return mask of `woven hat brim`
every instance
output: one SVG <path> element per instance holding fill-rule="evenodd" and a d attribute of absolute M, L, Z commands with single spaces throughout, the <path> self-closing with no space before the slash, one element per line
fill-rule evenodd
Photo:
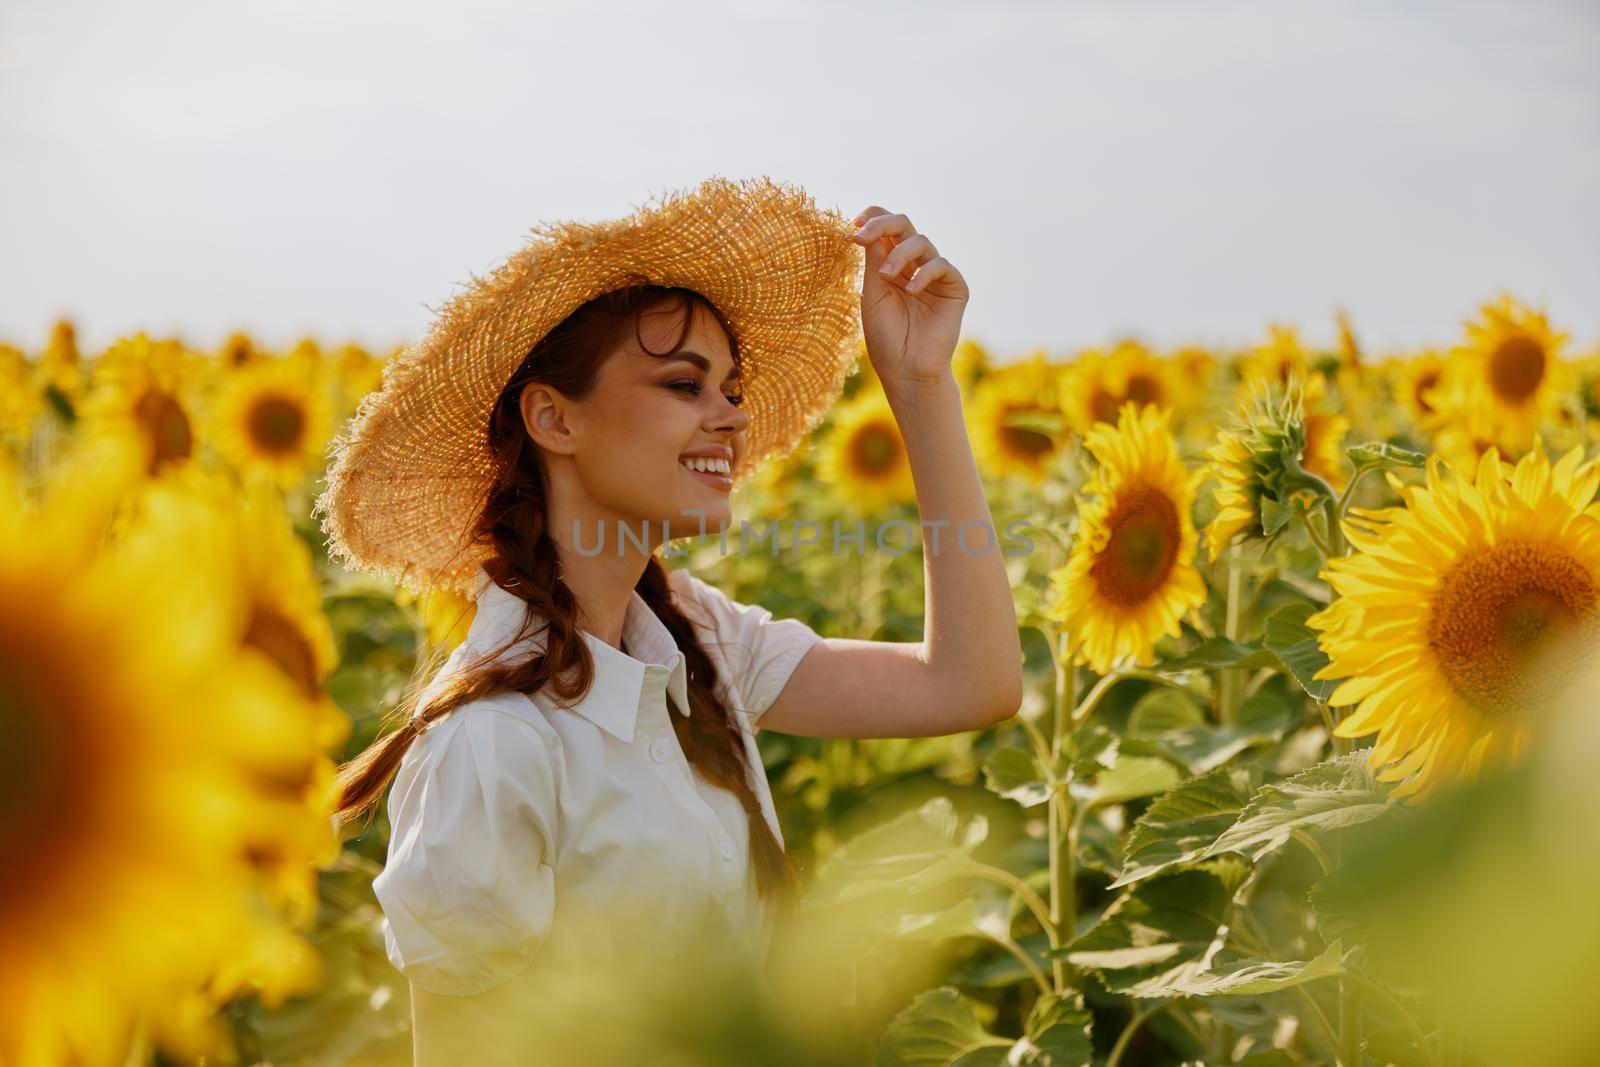
<path fill-rule="evenodd" d="M 491 404 L 535 343 L 585 301 L 628 284 L 647 283 L 692 289 L 712 301 L 728 322 L 740 351 L 744 409 L 750 415 L 744 455 L 734 475 L 737 486 L 768 460 L 785 455 L 811 431 L 837 397 L 859 356 L 861 248 L 850 238 L 855 226 L 834 209 L 820 210 L 805 192 L 765 177 L 738 181 L 714 176 L 692 190 L 672 191 L 618 219 L 594 223 L 570 220 L 534 226 L 529 243 L 444 305 L 423 340 L 396 355 L 384 369 L 381 387 L 363 399 L 347 427 L 329 444 L 327 486 L 314 505 L 333 560 L 417 588 L 447 587 L 467 593 L 488 549 L 470 544 L 470 531 L 494 473 L 486 435 Z"/>

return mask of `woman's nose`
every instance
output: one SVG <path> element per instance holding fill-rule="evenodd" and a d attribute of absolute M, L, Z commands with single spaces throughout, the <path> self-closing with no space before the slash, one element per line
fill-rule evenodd
<path fill-rule="evenodd" d="M 749 415 L 743 409 L 724 398 L 724 402 L 715 416 L 714 421 L 718 428 L 736 431 L 744 429 L 750 421 Z"/>

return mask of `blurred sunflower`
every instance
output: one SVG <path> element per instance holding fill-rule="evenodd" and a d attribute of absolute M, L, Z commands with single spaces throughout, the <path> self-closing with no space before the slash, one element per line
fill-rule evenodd
<path fill-rule="evenodd" d="M 121 488 L 138 478 L 137 455 L 116 451 L 59 467 L 42 504 L 31 503 L 13 479 L 0 486 L 0 644 L 0 728 L 5 787 L 0 794 L 0 862 L 8 873 L 0 887 L 0 1063 L 122 1065 L 141 1032 L 186 1055 L 215 1050 L 226 1038 L 211 1017 L 180 1013 L 176 1007 L 231 951 L 230 935 L 249 917 L 246 889 L 252 877 L 235 846 L 236 814 L 249 803 L 251 788 L 228 754 L 264 739 L 259 727 L 245 738 L 233 733 L 274 707 L 271 693 L 249 694 L 251 716 L 239 714 L 237 660 L 167 599 L 176 590 L 202 602 L 208 591 L 190 561 L 156 541 L 135 552 L 103 544 L 113 529 Z"/>
<path fill-rule="evenodd" d="M 1342 308 L 1336 310 L 1335 317 L 1338 336 L 1338 354 L 1341 367 L 1359 368 L 1363 360 L 1363 352 L 1355 331 L 1352 320 L 1346 309 Z"/>
<path fill-rule="evenodd" d="M 44 406 L 44 397 L 35 380 L 34 368 L 21 350 L 10 345 L 0 344 L 0 443 L 20 448 L 31 436 L 34 425 Z"/>
<path fill-rule="evenodd" d="M 1068 437 L 1068 420 L 1062 406 L 1060 369 L 1048 362 L 1043 352 L 1037 352 L 1027 359 L 996 368 L 977 385 L 969 419 L 976 454 L 982 468 L 992 477 L 1018 476 L 1038 485 L 1057 469 L 1059 457 Z"/>
<path fill-rule="evenodd" d="M 218 389 L 211 415 L 211 435 L 217 450 L 244 474 L 264 474 L 285 490 L 295 488 L 322 463 L 324 448 L 333 432 L 333 412 L 314 366 L 305 359 L 260 359 L 228 375 Z"/>
<path fill-rule="evenodd" d="M 1569 335 L 1552 330 L 1544 312 L 1525 307 L 1506 292 L 1480 306 L 1478 318 L 1464 323 L 1465 337 L 1453 351 L 1455 370 L 1466 389 L 1485 393 L 1502 428 L 1500 439 L 1519 452 L 1528 448 L 1542 425 L 1556 416 L 1562 396 L 1571 389 L 1570 375 L 1559 354 Z"/>
<path fill-rule="evenodd" d="M 412 608 L 418 615 L 424 635 L 429 644 L 449 649 L 459 645 L 469 630 L 475 616 L 476 602 L 463 594 L 447 587 L 424 590 L 401 586 L 396 588 L 395 603 L 399 606 Z"/>
<path fill-rule="evenodd" d="M 1436 456 L 1429 460 L 1425 485 L 1407 485 L 1388 475 L 1405 505 L 1377 510 L 1353 509 L 1345 527 L 1354 553 L 1329 561 L 1323 574 L 1339 596 L 1307 620 L 1331 661 L 1315 677 L 1344 680 L 1328 700 L 1335 707 L 1355 706 L 1334 731 L 1347 739 L 1377 733 L 1369 764 L 1402 796 L 1418 795 L 1520 755 L 1537 714 L 1554 709 L 1600 650 L 1600 509 L 1592 503 L 1600 478 L 1600 461 L 1583 462 L 1582 449 L 1573 449 L 1552 466 L 1538 445 L 1511 469 L 1492 448 L 1477 465 L 1475 479 L 1458 475 Z"/>
<path fill-rule="evenodd" d="M 1177 636 L 1182 616 L 1205 601 L 1206 587 L 1192 564 L 1197 545 L 1191 514 L 1195 491 L 1206 472 L 1186 469 L 1169 428 L 1171 412 L 1154 407 L 1139 408 L 1130 401 L 1115 424 L 1097 424 L 1085 438 L 1085 446 L 1098 463 L 1079 510 L 1079 532 L 1067 563 L 1050 572 L 1053 597 L 1048 616 L 1067 625 L 1072 645 L 1096 673 L 1105 674 L 1124 658 L 1145 666 L 1154 660 L 1153 642 L 1163 634 Z"/>
<path fill-rule="evenodd" d="M 60 319 L 53 325 L 51 337 L 40 357 L 39 370 L 43 389 L 52 389 L 68 402 L 74 405 L 81 398 L 87 385 L 88 378 L 80 352 L 74 324 L 69 319 Z"/>
<path fill-rule="evenodd" d="M 83 402 L 84 433 L 89 437 L 128 448 L 141 458 L 145 474 L 152 477 L 191 466 L 198 453 L 193 391 L 197 376 L 197 361 L 175 340 L 153 340 L 141 332 L 117 342 L 100 357 L 92 385 Z"/>
<path fill-rule="evenodd" d="M 1407 412 L 1415 425 L 1425 430 L 1434 425 L 1438 415 L 1438 407 L 1432 394 L 1443 384 L 1449 363 L 1435 348 L 1423 348 L 1410 358 L 1396 362 L 1385 369 L 1390 378 L 1392 395 L 1400 407 Z"/>
<path fill-rule="evenodd" d="M 795 500 L 807 482 L 807 464 L 814 451 L 808 440 L 781 456 L 771 457 L 743 482 L 737 491 L 742 510 L 748 509 L 757 517 L 770 520 L 779 519 L 790 514 Z"/>
<path fill-rule="evenodd" d="M 885 395 L 876 390 L 860 392 L 835 406 L 829 430 L 819 446 L 817 462 L 818 478 L 830 488 L 840 502 L 852 504 L 869 513 L 876 513 L 895 503 L 912 503 L 916 500 L 909 459 L 893 412 Z"/>
<path fill-rule="evenodd" d="M 346 417 L 354 411 L 362 397 L 381 386 L 382 370 L 386 362 L 361 346 L 348 343 L 336 350 L 330 358 L 330 369 L 337 396 L 336 413 L 338 417 Z"/>
<path fill-rule="evenodd" d="M 277 491 L 260 479 L 236 488 L 219 476 L 193 474 L 184 481 L 148 486 L 142 493 L 137 521 L 127 538 L 133 548 L 159 543 L 181 553 L 197 580 L 187 591 L 203 590 L 202 599 L 170 598 L 173 605 L 237 658 L 232 681 L 248 710 L 249 730 L 233 735 L 240 744 L 227 750 L 253 788 L 237 811 L 236 848 L 280 921 L 243 923 L 232 936 L 236 949 L 227 972 L 236 986 L 224 988 L 220 976 L 212 990 L 223 1000 L 246 987 L 274 1000 L 315 983 L 315 954 L 287 929 L 310 923 L 318 905 L 316 871 L 337 859 L 340 841 L 332 817 L 337 768 L 332 755 L 352 731 L 350 719 L 325 695 L 324 684 L 338 662 L 334 636 L 324 613 L 309 546 L 295 533 Z"/>
<path fill-rule="evenodd" d="M 242 367 L 261 358 L 262 354 L 249 334 L 242 331 L 234 331 L 223 343 L 215 355 L 222 366 L 232 369 Z"/>
<path fill-rule="evenodd" d="M 1343 439 L 1350 429 L 1350 420 L 1341 413 L 1321 410 L 1326 393 L 1325 379 L 1314 376 L 1303 384 L 1303 403 L 1304 447 L 1300 463 L 1306 471 L 1324 480 L 1335 490 L 1342 490 L 1348 481 L 1344 468 Z"/>
<path fill-rule="evenodd" d="M 1441 455 L 1456 471 L 1472 471 L 1486 452 L 1494 448 L 1513 460 L 1527 451 L 1508 442 L 1506 424 L 1500 420 L 1487 391 L 1447 377 L 1446 382 L 1428 393 L 1434 409 L 1430 422 L 1432 450 Z"/>
<path fill-rule="evenodd" d="M 1297 329 L 1290 325 L 1271 323 L 1265 340 L 1255 346 L 1238 361 L 1238 368 L 1242 386 L 1247 390 L 1253 386 L 1260 385 L 1282 389 L 1287 387 L 1293 379 L 1305 380 L 1311 377 L 1311 358 L 1300 339 Z"/>
<path fill-rule="evenodd" d="M 985 349 L 975 341 L 969 338 L 963 338 L 958 343 L 952 357 L 952 372 L 964 395 L 969 393 L 978 380 L 987 372 L 990 366 L 990 359 Z"/>
<path fill-rule="evenodd" d="M 1109 353 L 1090 348 L 1066 368 L 1063 378 L 1066 405 L 1077 427 L 1086 428 L 1098 422 L 1116 423 L 1121 406 L 1130 401 L 1139 406 L 1176 407 L 1177 390 L 1173 385 L 1170 366 L 1137 341 L 1125 340 L 1116 344 Z"/>

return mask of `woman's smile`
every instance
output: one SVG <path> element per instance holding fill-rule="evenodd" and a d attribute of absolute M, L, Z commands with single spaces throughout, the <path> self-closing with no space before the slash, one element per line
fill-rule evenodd
<path fill-rule="evenodd" d="M 727 458 L 718 456 L 687 456 L 679 458 L 679 465 L 697 479 L 723 492 L 730 491 L 732 486 L 731 471 L 731 463 Z"/>

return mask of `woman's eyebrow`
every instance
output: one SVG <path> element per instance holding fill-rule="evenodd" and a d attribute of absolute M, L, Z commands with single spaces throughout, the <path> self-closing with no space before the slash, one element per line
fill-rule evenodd
<path fill-rule="evenodd" d="M 711 365 L 709 360 L 704 356 L 691 351 L 683 350 L 667 358 L 671 360 L 679 360 L 689 362 L 709 374 Z M 726 380 L 733 381 L 741 380 L 739 369 L 736 365 L 731 371 Z"/>

